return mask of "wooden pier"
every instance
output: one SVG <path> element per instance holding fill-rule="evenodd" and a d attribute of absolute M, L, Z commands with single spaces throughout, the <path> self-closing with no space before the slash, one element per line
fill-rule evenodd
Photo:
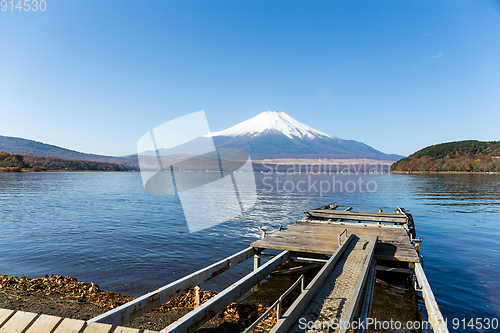
<path fill-rule="evenodd" d="M 434 333 L 449 333 L 420 262 L 419 247 L 420 239 L 416 239 L 412 216 L 398 206 L 395 213 L 375 213 L 353 212 L 351 207 L 338 211 L 339 206 L 332 204 L 305 213 L 305 218 L 266 237 L 266 228 L 261 228 L 262 238 L 252 243 L 250 247 L 209 266 L 85 322 L 76 320 L 4 310 L 0 310 L 0 333 L 20 332 L 25 333 L 99 333 L 138 333 L 138 330 L 121 327 L 130 321 L 235 266 L 249 259 L 254 258 L 254 270 L 238 281 L 161 331 L 161 332 L 192 333 L 230 304 L 236 301 L 257 284 L 290 260 L 315 264 L 322 267 L 306 287 L 302 275 L 260 318 L 246 329 L 245 333 L 251 332 L 273 309 L 277 308 L 277 324 L 272 328 L 271 333 L 294 332 L 305 332 L 298 327 L 298 319 L 312 322 L 349 322 L 368 318 L 376 269 L 412 275 L 416 290 L 421 291 Z M 302 292 L 284 314 L 282 313 L 283 299 L 300 284 Z M 326 328 L 325 332 L 346 333 L 350 328 L 341 325 L 336 329 Z M 274 249 L 274 253 L 263 253 Z M 262 259 L 268 260 L 262 264 Z"/>
<path fill-rule="evenodd" d="M 336 263 L 331 265 L 325 265 L 317 275 L 316 281 L 312 281 L 299 297 L 273 328 L 271 332 L 302 332 L 296 319 L 301 318 L 307 322 L 331 322 L 332 318 L 338 322 L 344 321 L 349 322 L 353 320 L 362 295 L 362 289 L 365 284 L 372 261 L 377 240 L 376 236 L 359 236 L 352 235 L 341 245 L 345 250 L 337 252 L 332 258 L 336 258 Z M 328 326 L 323 332 L 330 332 Z M 322 332 L 320 329 L 315 332 Z"/>
<path fill-rule="evenodd" d="M 290 251 L 319 254 L 333 254 L 339 246 L 337 240 L 339 235 L 346 229 L 349 234 L 354 234 L 358 236 L 377 236 L 378 240 L 375 252 L 375 259 L 409 262 L 419 262 L 419 257 L 408 236 L 407 232 L 403 226 L 387 225 L 382 226 L 375 223 L 351 223 L 347 222 L 333 223 L 316 221 L 314 222 L 300 221 L 287 228 L 255 242 L 250 245 L 258 251 L 265 249 L 290 250 Z"/>
<path fill-rule="evenodd" d="M 0 333 L 139 333 L 141 330 L 124 327 L 114 327 L 108 324 L 91 323 L 87 325 L 85 321 L 41 314 L 3 309 L 0 309 Z M 144 330 L 143 333 L 159 333 L 154 331 Z"/>
<path fill-rule="evenodd" d="M 344 333 L 350 331 L 350 327 L 342 324 L 352 322 L 358 312 L 367 319 L 372 296 L 371 292 L 375 274 L 368 274 L 376 269 L 401 273 L 411 273 L 417 290 L 421 291 L 427 308 L 434 332 L 447 333 L 448 329 L 422 269 L 418 252 L 420 239 L 415 239 L 415 229 L 412 216 L 398 206 L 395 213 L 377 213 L 353 212 L 351 207 L 338 211 L 339 206 L 332 204 L 319 209 L 307 211 L 304 219 L 271 235 L 251 244 L 257 253 L 261 253 L 267 249 L 290 251 L 292 256 L 314 254 L 332 255 L 327 263 L 290 307 L 284 315 L 278 314 L 278 321 L 270 333 L 301 332 L 307 331 L 299 328 L 298 319 L 311 323 L 332 323 L 319 329 L 315 327 L 311 332 L 337 332 Z M 340 237 L 345 234 L 350 234 L 349 238 L 342 242 Z M 407 264 L 407 268 L 401 268 L 402 263 Z M 399 263 L 391 267 L 390 262 Z M 388 266 L 378 265 L 382 262 Z"/>

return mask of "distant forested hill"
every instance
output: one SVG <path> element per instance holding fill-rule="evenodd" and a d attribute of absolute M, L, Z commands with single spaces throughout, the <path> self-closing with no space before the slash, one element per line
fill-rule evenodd
<path fill-rule="evenodd" d="M 78 160 L 73 160 L 49 157 L 29 156 L 24 156 L 17 154 L 12 154 L 2 151 L 0 154 L 0 172 L 10 172 L 33 171 L 60 170 L 96 171 L 125 171 L 128 169 L 122 165 L 113 163 Z"/>
<path fill-rule="evenodd" d="M 391 167 L 391 171 L 454 171 L 477 172 L 500 172 L 500 141 L 485 142 L 473 140 L 467 140 L 433 145 L 420 150 L 411 155 L 396 162 Z"/>
<path fill-rule="evenodd" d="M 68 160 L 93 161 L 96 162 L 111 163 L 123 165 L 130 169 L 138 169 L 138 162 L 136 154 L 128 157 L 122 157 L 106 156 L 93 154 L 89 154 L 76 151 L 32 140 L 20 138 L 4 136 L 0 135 L 0 151 L 5 151 L 13 154 L 17 154 L 25 156 L 35 156 L 47 158 L 52 158 Z"/>

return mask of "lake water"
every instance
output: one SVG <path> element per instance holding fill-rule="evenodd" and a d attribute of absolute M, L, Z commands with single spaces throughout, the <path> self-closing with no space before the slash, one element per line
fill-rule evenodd
<path fill-rule="evenodd" d="M 0 274 L 36 276 L 55 274 L 76 276 L 80 281 L 95 282 L 105 289 L 136 296 L 152 290 L 247 247 L 259 237 L 258 225 L 266 225 L 271 231 L 300 219 L 304 211 L 331 202 L 353 205 L 355 210 L 392 212 L 397 204 L 413 214 L 418 236 L 422 238 L 421 252 L 424 256 L 425 270 L 443 314 L 448 319 L 450 330 L 452 318 L 500 318 L 500 175 L 452 174 L 426 175 L 368 174 L 362 175 L 305 175 L 296 174 L 284 175 L 256 174 L 258 200 L 254 207 L 242 216 L 200 232 L 189 233 L 179 200 L 172 197 L 150 195 L 143 190 L 140 173 L 0 173 Z M 219 289 L 235 280 L 252 267 L 251 262 L 228 272 L 230 276 L 205 284 L 204 288 Z M 336 185 L 336 191 L 305 186 L 295 187 L 302 180 L 312 183 L 322 180 Z"/>

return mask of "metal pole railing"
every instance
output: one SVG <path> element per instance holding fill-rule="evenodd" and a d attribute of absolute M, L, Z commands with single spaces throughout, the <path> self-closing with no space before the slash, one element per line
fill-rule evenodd
<path fill-rule="evenodd" d="M 443 317 L 440 310 L 426 276 L 420 263 L 415 263 L 415 272 L 417 279 L 417 281 L 420 286 L 420 290 L 422 293 L 427 311 L 432 325 L 433 331 L 436 333 L 449 333 L 446 320 Z"/>
<path fill-rule="evenodd" d="M 283 305 L 283 300 L 300 282 L 301 286 L 301 294 L 304 290 L 305 282 L 305 276 L 301 275 L 296 282 L 285 291 L 278 299 L 278 300 L 273 303 L 255 322 L 244 331 L 244 333 L 248 333 L 252 331 L 263 319 L 265 319 L 274 308 L 277 308 L 277 317 L 278 321 L 281 318 Z"/>
<path fill-rule="evenodd" d="M 348 236 L 347 229 L 345 229 L 339 234 L 338 239 L 339 246 L 341 246 L 342 242 L 341 241 L 341 237 L 344 233 L 345 235 L 345 237 L 344 242 L 346 238 L 347 239 Z"/>

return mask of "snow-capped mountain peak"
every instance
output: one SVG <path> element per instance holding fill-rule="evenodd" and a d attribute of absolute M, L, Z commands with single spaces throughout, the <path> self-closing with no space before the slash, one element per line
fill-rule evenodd
<path fill-rule="evenodd" d="M 205 136 L 211 137 L 218 136 L 224 136 L 233 137 L 245 135 L 256 136 L 266 133 L 280 133 L 292 139 L 295 137 L 300 139 L 305 138 L 313 139 L 318 137 L 323 138 L 333 138 L 333 137 L 304 124 L 296 120 L 283 112 L 275 111 L 265 111 L 252 118 L 227 129 L 222 131 L 209 133 Z"/>

